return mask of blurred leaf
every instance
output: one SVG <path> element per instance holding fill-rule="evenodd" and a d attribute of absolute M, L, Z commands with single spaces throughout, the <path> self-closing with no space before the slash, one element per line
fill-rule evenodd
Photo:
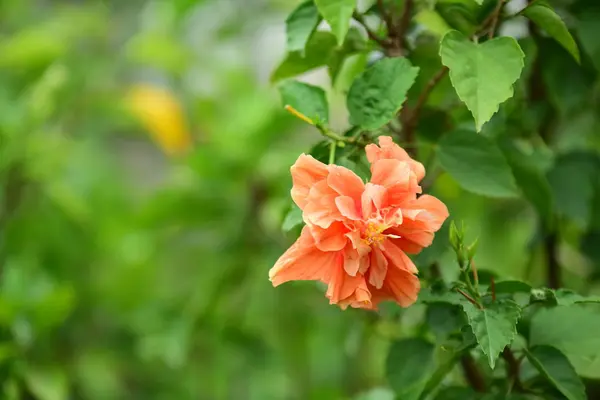
<path fill-rule="evenodd" d="M 66 400 L 69 398 L 68 377 L 64 372 L 56 367 L 51 367 L 29 366 L 25 372 L 25 379 L 28 388 L 39 400 Z"/>
<path fill-rule="evenodd" d="M 458 332 L 466 323 L 463 312 L 459 306 L 441 303 L 434 303 L 427 306 L 426 317 L 426 321 L 427 325 L 435 336 L 437 341 L 440 342 L 448 338 L 450 334 Z"/>
<path fill-rule="evenodd" d="M 321 15 L 329 25 L 334 35 L 336 36 L 338 45 L 342 45 L 343 43 L 349 28 L 353 13 L 356 7 L 356 0 L 314 0 L 317 7 Z"/>
<path fill-rule="evenodd" d="M 579 226 L 586 227 L 590 220 L 594 194 L 595 178 L 598 166 L 600 162 L 596 156 L 590 153 L 577 152 L 563 155 L 559 157 L 556 161 L 553 169 L 548 172 L 548 179 L 552 189 L 553 195 L 558 213 L 575 221 Z M 577 196 L 572 194 L 577 192 Z"/>
<path fill-rule="evenodd" d="M 383 388 L 375 388 L 365 392 L 361 393 L 354 398 L 354 400 L 395 400 L 395 393 L 389 389 Z"/>
<path fill-rule="evenodd" d="M 419 70 L 417 67 L 413 67 L 408 59 L 398 57 L 396 58 L 388 58 L 380 60 L 359 75 L 350 88 L 347 100 L 347 106 L 350 113 L 351 123 L 372 130 L 380 128 L 394 118 L 404 102 L 408 90 L 414 82 Z"/>
<path fill-rule="evenodd" d="M 558 350 L 553 347 L 544 345 L 537 346 L 526 352 L 527 356 L 531 362 L 545 378 L 549 381 L 569 400 L 583 400 L 587 399 L 585 387 L 567 358 Z"/>
<path fill-rule="evenodd" d="M 580 13 L 578 17 L 578 23 L 576 27 L 583 50 L 588 54 L 598 70 L 600 70 L 600 44 L 597 39 L 600 34 L 600 27 L 598 24 L 598 20 L 600 20 L 600 10 L 586 10 Z"/>
<path fill-rule="evenodd" d="M 127 55 L 132 62 L 144 65 L 163 69 L 168 72 L 177 74 L 182 73 L 190 64 L 192 60 L 192 54 L 188 48 L 175 38 L 161 32 L 148 32 L 136 35 L 127 43 Z"/>
<path fill-rule="evenodd" d="M 544 173 L 531 161 L 529 157 L 522 152 L 514 145 L 504 142 L 501 148 L 511 168 L 517 184 L 527 198 L 536 209 L 540 216 L 545 222 L 547 226 L 551 226 L 553 214 L 553 199 L 551 187 Z"/>
<path fill-rule="evenodd" d="M 282 229 L 284 232 L 288 232 L 292 230 L 298 226 L 304 223 L 302 215 L 302 210 L 293 204 L 291 209 L 286 215 L 282 225 Z"/>
<path fill-rule="evenodd" d="M 540 310 L 532 317 L 530 332 L 530 346 L 546 345 L 555 347 L 567 356 L 579 375 L 590 378 L 600 378 L 600 338 L 597 334 L 600 329 L 600 315 L 596 310 L 578 305 L 566 307 L 558 307 Z"/>
<path fill-rule="evenodd" d="M 338 68 L 332 72 L 332 84 L 336 90 L 343 93 L 348 91 L 354 81 L 365 69 L 368 63 L 368 53 L 364 52 L 362 53 L 352 54 L 345 57 Z"/>
<path fill-rule="evenodd" d="M 532 287 L 528 284 L 524 282 L 520 281 L 509 280 L 507 281 L 501 281 L 495 283 L 495 292 L 499 294 L 502 293 L 514 294 L 515 293 L 530 293 Z"/>
<path fill-rule="evenodd" d="M 548 33 L 552 37 L 560 43 L 573 57 L 578 62 L 580 62 L 580 57 L 579 50 L 575 41 L 571 35 L 567 27 L 560 17 L 549 5 L 542 1 L 538 1 L 527 6 L 521 13 L 522 14 Z"/>
<path fill-rule="evenodd" d="M 412 338 L 394 342 L 388 354 L 386 364 L 386 374 L 389 383 L 399 398 L 409 400 L 414 399 L 418 399 L 426 385 L 427 381 L 434 369 L 434 346 L 423 339 L 417 338 Z"/>
<path fill-rule="evenodd" d="M 422 25 L 430 32 L 437 36 L 442 37 L 449 31 L 452 29 L 440 15 L 437 11 L 429 9 L 424 9 L 415 14 L 415 19 L 418 23 Z"/>
<path fill-rule="evenodd" d="M 469 323 L 478 342 L 478 346 L 485 355 L 492 370 L 501 351 L 512 342 L 517 333 L 516 326 L 521 314 L 520 308 L 516 303 L 511 300 L 499 300 L 486 302 L 481 309 L 470 303 L 463 303 L 463 307 Z"/>
<path fill-rule="evenodd" d="M 440 46 L 440 54 L 444 65 L 450 69 L 450 79 L 459 97 L 467 106 L 475 118 L 476 129 L 479 133 L 481 128 L 498 110 L 499 105 L 514 95 L 513 85 L 520 76 L 524 65 L 524 54 L 515 39 L 508 37 L 501 37 L 479 44 L 474 43 L 462 34 L 456 31 L 451 31 L 445 35 Z M 495 79 L 488 79 L 491 75 Z"/>
<path fill-rule="evenodd" d="M 281 63 L 271 75 L 271 82 L 276 82 L 284 79 L 293 77 L 326 65 L 336 49 L 336 38 L 331 33 L 318 31 L 312 35 L 307 44 L 304 52 L 297 51 L 289 52 Z"/>
<path fill-rule="evenodd" d="M 307 0 L 298 5 L 286 19 L 286 26 L 287 48 L 288 52 L 293 52 L 298 51 L 303 52 L 309 39 L 315 30 L 321 19 L 318 10 L 315 5 L 313 0 Z"/>
<path fill-rule="evenodd" d="M 439 142 L 438 155 L 441 166 L 464 188 L 474 193 L 492 197 L 514 197 L 517 191 L 514 179 L 509 166 L 503 155 L 493 142 L 483 136 L 464 130 L 458 130 L 446 134 Z"/>
<path fill-rule="evenodd" d="M 283 106 L 289 105 L 318 124 L 327 124 L 329 117 L 329 107 L 325 91 L 319 87 L 296 81 L 287 81 L 279 86 Z"/>
<path fill-rule="evenodd" d="M 479 396 L 473 389 L 465 387 L 460 387 L 447 387 L 440 390 L 436 395 L 435 400 L 473 400 L 478 399 Z"/>

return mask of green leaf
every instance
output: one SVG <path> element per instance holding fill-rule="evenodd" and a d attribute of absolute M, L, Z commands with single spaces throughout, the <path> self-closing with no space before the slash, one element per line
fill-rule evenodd
<path fill-rule="evenodd" d="M 503 142 L 501 148 L 511 168 L 517 184 L 525 196 L 534 207 L 548 226 L 552 223 L 553 211 L 553 199 L 551 187 L 544 173 L 532 162 L 528 156 L 511 143 Z"/>
<path fill-rule="evenodd" d="M 554 290 L 547 288 L 540 289 L 532 289 L 531 294 L 531 302 L 543 302 L 555 306 L 570 306 L 574 304 L 585 303 L 600 303 L 600 296 L 583 296 L 567 289 L 560 289 Z"/>
<path fill-rule="evenodd" d="M 481 309 L 470 303 L 463 303 L 463 308 L 467 317 L 468 321 L 477 340 L 478 346 L 486 356 L 490 366 L 493 370 L 496 361 L 501 351 L 512 342 L 517 333 L 516 326 L 521 314 L 520 308 L 514 301 L 506 299 L 493 301 L 485 301 Z"/>
<path fill-rule="evenodd" d="M 600 335 L 600 313 L 597 308 L 593 309 L 578 305 L 573 306 L 541 309 L 532 317 L 530 331 L 530 346 L 547 345 L 555 347 L 567 356 L 579 375 L 590 378 L 600 378 Z"/>
<path fill-rule="evenodd" d="M 311 36 L 320 22 L 321 18 L 313 0 L 307 0 L 300 4 L 286 19 L 286 28 L 287 50 L 290 52 L 298 51 L 303 52 Z"/>
<path fill-rule="evenodd" d="M 423 9 L 415 15 L 415 21 L 422 25 L 430 32 L 437 36 L 442 37 L 449 31 L 453 30 L 437 11 L 430 9 Z"/>
<path fill-rule="evenodd" d="M 282 224 L 282 229 L 284 232 L 288 232 L 300 225 L 303 224 L 302 211 L 294 204 L 287 214 Z"/>
<path fill-rule="evenodd" d="M 464 102 L 475 118 L 476 128 L 479 133 L 484 123 L 490 120 L 493 115 L 497 112 L 500 104 L 513 96 L 513 85 L 519 78 L 524 65 L 524 54 L 516 40 L 509 37 L 499 37 L 477 45 L 458 31 L 450 31 L 443 38 L 441 43 L 440 52 L 443 64 L 449 68 L 451 81 L 460 99 Z"/>
<path fill-rule="evenodd" d="M 496 293 L 505 293 L 509 294 L 520 293 L 530 293 L 532 288 L 530 285 L 521 281 L 510 280 L 506 281 L 503 281 L 495 283 L 495 289 Z"/>
<path fill-rule="evenodd" d="M 315 0 L 315 3 L 321 15 L 327 22 L 330 25 L 332 33 L 336 36 L 338 45 L 343 43 L 349 28 L 353 13 L 356 7 L 356 0 Z"/>
<path fill-rule="evenodd" d="M 329 107 L 325 91 L 319 87 L 296 81 L 287 81 L 279 86 L 282 102 L 284 106 L 290 105 L 291 106 L 317 123 L 321 123 L 326 124 L 329 119 Z"/>
<path fill-rule="evenodd" d="M 418 399 L 426 385 L 429 377 L 434 370 L 434 346 L 423 339 L 417 338 L 412 338 L 393 342 L 386 361 L 386 375 L 389 383 L 396 393 L 399 398 L 407 400 Z"/>
<path fill-rule="evenodd" d="M 408 59 L 399 57 L 385 58 L 378 61 L 361 74 L 354 82 L 350 88 L 347 100 L 347 104 L 352 124 L 357 125 L 369 130 L 374 130 L 383 126 L 393 119 L 404 103 L 408 90 L 414 82 L 419 70 L 417 67 L 413 67 Z"/>
<path fill-rule="evenodd" d="M 367 391 L 359 394 L 352 399 L 356 400 L 394 400 L 395 396 L 394 392 L 386 388 L 381 388 L 377 387 L 379 388 L 374 388 Z"/>
<path fill-rule="evenodd" d="M 336 39 L 330 32 L 315 32 L 310 38 L 306 46 L 305 51 L 297 51 L 289 52 L 281 63 L 271 75 L 271 82 L 275 82 L 302 74 L 312 70 L 326 65 L 336 50 Z"/>
<path fill-rule="evenodd" d="M 67 376 L 64 372 L 57 368 L 53 367 L 44 368 L 40 367 L 28 367 L 25 373 L 25 381 L 26 379 L 28 389 L 40 400 L 66 400 L 68 397 L 68 383 Z"/>
<path fill-rule="evenodd" d="M 568 51 L 579 64 L 580 61 L 580 54 L 576 43 L 565 24 L 562 20 L 549 5 L 537 0 L 526 8 L 520 13 L 532 21 L 537 25 L 544 30 Z"/>
<path fill-rule="evenodd" d="M 582 47 L 589 56 L 596 67 L 596 69 L 600 70 L 600 42 L 598 38 L 600 34 L 600 27 L 597 22 L 600 18 L 600 12 L 596 9 L 585 9 L 578 16 L 578 22 L 576 27 L 579 39 Z"/>
<path fill-rule="evenodd" d="M 441 166 L 465 189 L 478 194 L 493 197 L 513 197 L 518 193 L 513 176 L 505 158 L 496 145 L 487 138 L 465 130 L 458 130 L 446 134 L 439 143 L 438 156 Z"/>
<path fill-rule="evenodd" d="M 465 298 L 456 292 L 451 291 L 435 292 L 428 288 L 422 288 L 418 295 L 418 302 L 425 304 L 445 303 L 450 304 L 458 305 L 462 306 L 465 301 Z"/>
<path fill-rule="evenodd" d="M 537 346 L 526 352 L 528 358 L 534 367 L 564 395 L 569 400 L 584 400 L 587 398 L 584 385 L 566 356 L 554 347 L 542 345 L 544 346 Z"/>
<path fill-rule="evenodd" d="M 597 169 L 600 163 L 596 155 L 585 152 L 574 152 L 560 156 L 556 161 L 553 169 L 548 172 L 548 179 L 550 183 L 557 210 L 560 215 L 567 217 L 575 222 L 581 227 L 587 227 L 591 219 L 592 209 L 592 203 L 594 196 L 594 187 L 596 183 L 596 179 Z M 572 194 L 577 192 L 577 196 Z"/>
<path fill-rule="evenodd" d="M 432 333 L 436 336 L 436 340 L 440 342 L 446 339 L 450 334 L 458 332 L 466 324 L 463 313 L 460 307 L 454 305 L 442 303 L 432 303 L 427 307 L 426 316 L 426 322 Z"/>

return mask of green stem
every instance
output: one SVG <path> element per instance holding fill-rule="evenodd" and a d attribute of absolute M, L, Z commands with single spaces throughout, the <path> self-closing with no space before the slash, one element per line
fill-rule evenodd
<path fill-rule="evenodd" d="M 330 145 L 329 160 L 329 164 L 333 164 L 335 163 L 335 159 L 337 144 L 335 141 L 331 141 Z"/>

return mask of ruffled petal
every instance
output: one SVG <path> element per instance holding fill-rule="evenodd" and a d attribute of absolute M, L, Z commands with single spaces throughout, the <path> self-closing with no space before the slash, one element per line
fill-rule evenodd
<path fill-rule="evenodd" d="M 365 186 L 361 178 L 352 171 L 344 167 L 336 165 L 328 165 L 329 172 L 327 179 L 328 185 L 340 195 L 343 196 L 348 196 L 357 201 L 360 199 L 361 195 L 364 190 Z"/>
<path fill-rule="evenodd" d="M 291 168 L 291 173 L 293 184 L 291 192 L 291 197 L 301 210 L 303 209 L 307 203 L 307 197 L 312 186 L 319 181 L 326 179 L 328 172 L 327 166 L 309 155 L 301 154 L 297 160 Z"/>
<path fill-rule="evenodd" d="M 379 146 L 372 144 L 365 147 L 367 157 L 370 163 L 374 163 L 378 160 L 385 159 L 394 159 L 407 162 L 415 175 L 418 182 L 419 182 L 425 177 L 425 168 L 421 163 L 412 159 L 405 150 L 393 142 L 392 138 L 388 136 L 379 136 Z"/>
<path fill-rule="evenodd" d="M 314 239 L 316 248 L 322 251 L 339 251 L 345 248 L 348 241 L 346 234 L 348 230 L 343 223 L 337 221 L 332 223 L 329 227 L 325 229 L 315 225 L 309 225 L 308 227 Z"/>
<path fill-rule="evenodd" d="M 371 183 L 367 183 L 361 199 L 362 211 L 363 219 L 367 220 L 373 216 L 376 212 L 380 210 L 387 205 L 387 192 L 384 186 L 376 185 Z"/>
<path fill-rule="evenodd" d="M 382 287 L 387 274 L 388 266 L 388 261 L 382 252 L 378 247 L 374 247 L 372 253 L 371 251 L 371 256 L 369 272 L 369 284 L 374 286 L 375 288 L 379 289 Z"/>
<path fill-rule="evenodd" d="M 345 272 L 343 264 L 343 257 L 340 256 L 336 261 L 332 271 L 331 278 L 328 284 L 328 288 L 326 295 L 330 300 L 330 304 L 336 304 L 345 299 L 350 297 L 364 281 L 364 276 L 360 274 L 356 274 L 355 276 L 350 276 Z"/>
<path fill-rule="evenodd" d="M 302 230 L 301 237 L 278 259 L 274 266 L 269 272 L 269 278 L 275 287 L 291 280 L 310 280 L 328 282 L 330 278 L 335 261 L 339 254 L 335 252 L 323 252 L 316 248 L 314 240 L 307 227 Z"/>
<path fill-rule="evenodd" d="M 417 274 L 418 271 L 412 260 L 390 239 L 387 239 L 384 243 L 382 247 L 382 251 L 389 263 L 395 266 L 396 268 L 401 269 L 413 274 Z"/>

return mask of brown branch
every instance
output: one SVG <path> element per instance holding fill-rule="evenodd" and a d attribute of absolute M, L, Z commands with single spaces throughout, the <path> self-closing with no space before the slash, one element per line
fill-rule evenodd
<path fill-rule="evenodd" d="M 501 12 L 506 0 L 499 0 L 497 5 L 495 9 L 491 15 L 491 19 L 489 31 L 488 36 L 489 39 L 493 39 L 498 23 Z"/>
<path fill-rule="evenodd" d="M 474 260 L 470 259 L 471 268 L 474 280 L 476 285 L 479 285 L 479 282 L 478 271 L 475 264 Z"/>
<path fill-rule="evenodd" d="M 396 50 L 399 56 L 403 55 L 404 51 L 405 37 L 409 27 L 413 8 L 414 4 L 414 0 L 405 0 L 404 8 L 395 34 L 396 40 Z"/>
<path fill-rule="evenodd" d="M 416 123 L 419 117 L 422 110 L 435 86 L 445 77 L 448 72 L 448 67 L 443 66 L 430 80 L 422 91 L 412 112 L 410 118 Z"/>
<path fill-rule="evenodd" d="M 506 347 L 502 352 L 502 356 L 506 363 L 506 370 L 508 378 L 512 381 L 516 390 L 520 392 L 523 391 L 523 386 L 521 382 L 519 377 L 520 373 L 520 362 L 514 355 L 510 348 Z"/>
<path fill-rule="evenodd" d="M 448 72 L 448 67 L 442 67 L 429 81 L 419 96 L 416 105 L 411 109 L 406 107 L 401 111 L 400 118 L 405 141 L 410 145 L 414 145 L 416 129 L 421 112 L 435 86 L 445 77 Z M 413 151 L 410 153 L 413 158 L 416 156 L 416 146 L 414 146 Z"/>
<path fill-rule="evenodd" d="M 460 289 L 456 289 L 458 293 L 459 293 L 464 297 L 471 303 L 480 309 L 483 309 L 481 305 L 470 296 L 466 293 Z"/>
<path fill-rule="evenodd" d="M 394 26 L 393 15 L 392 10 L 386 10 L 383 0 L 377 0 L 377 6 L 379 10 L 380 15 L 386 26 L 388 33 L 389 34 L 394 31 Z"/>
<path fill-rule="evenodd" d="M 463 372 L 465 379 L 473 389 L 477 392 L 482 393 L 486 392 L 486 385 L 484 377 L 472 356 L 468 352 L 461 357 L 461 364 Z"/>
<path fill-rule="evenodd" d="M 385 49 L 390 46 L 391 43 L 388 38 L 382 38 L 377 35 L 366 23 L 362 15 L 354 11 L 353 19 L 357 21 L 365 30 L 369 38 L 379 44 L 383 48 Z"/>

